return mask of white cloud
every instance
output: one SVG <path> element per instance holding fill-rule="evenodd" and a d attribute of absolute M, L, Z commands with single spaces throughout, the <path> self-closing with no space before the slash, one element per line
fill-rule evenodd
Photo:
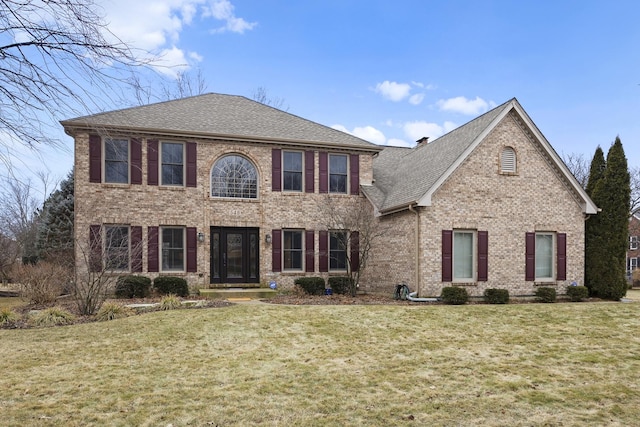
<path fill-rule="evenodd" d="M 400 83 L 388 81 L 386 81 L 377 84 L 375 88 L 375 92 L 381 94 L 385 98 L 395 102 L 398 102 L 406 98 L 410 95 L 411 85 L 404 83 Z"/>
<path fill-rule="evenodd" d="M 211 16 L 218 20 L 225 21 L 225 25 L 223 27 L 212 30 L 212 31 L 217 33 L 229 31 L 242 34 L 247 30 L 253 29 L 258 24 L 248 22 L 241 18 L 236 17 L 234 11 L 234 6 L 227 0 L 211 0 L 207 6 L 203 7 L 203 17 L 207 17 Z"/>
<path fill-rule="evenodd" d="M 446 133 L 447 133 L 453 130 L 459 126 L 455 123 L 450 121 L 445 121 L 443 125 L 444 131 Z"/>
<path fill-rule="evenodd" d="M 352 135 L 370 142 L 381 145 L 385 144 L 386 138 L 384 134 L 379 130 L 371 126 L 355 127 L 352 132 L 342 125 L 333 125 L 332 128 Z"/>
<path fill-rule="evenodd" d="M 456 97 L 444 100 L 439 100 L 436 104 L 441 110 L 454 112 L 469 115 L 477 115 L 486 112 L 490 106 L 495 105 L 493 102 L 488 102 L 477 96 L 473 101 L 463 96 Z"/>
<path fill-rule="evenodd" d="M 391 138 L 387 141 L 386 145 L 388 146 L 401 147 L 413 147 L 416 143 L 412 143 L 402 140 L 403 139 Z"/>
<path fill-rule="evenodd" d="M 422 93 L 418 94 L 416 94 L 411 96 L 409 99 L 409 103 L 413 105 L 418 105 L 424 100 L 424 96 L 426 96 Z"/>
<path fill-rule="evenodd" d="M 406 122 L 403 127 L 404 132 L 412 141 L 416 141 L 423 137 L 428 137 L 432 140 L 444 134 L 445 132 L 444 128 L 436 123 L 432 123 L 421 121 L 415 121 L 413 122 Z"/>

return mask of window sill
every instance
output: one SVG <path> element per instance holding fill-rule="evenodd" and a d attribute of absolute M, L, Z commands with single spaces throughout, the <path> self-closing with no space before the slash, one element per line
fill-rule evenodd
<path fill-rule="evenodd" d="M 453 281 L 455 282 L 449 282 L 453 285 L 451 286 L 468 287 L 477 287 L 479 283 L 475 282 L 457 282 Z"/>
<path fill-rule="evenodd" d="M 185 186 L 171 185 L 161 185 L 157 187 L 161 190 L 170 191 L 185 191 L 186 189 L 186 187 Z"/>
<path fill-rule="evenodd" d="M 105 188 L 110 188 L 125 189 L 129 188 L 133 185 L 129 183 L 106 183 L 104 182 L 100 184 Z"/>
<path fill-rule="evenodd" d="M 226 202 L 247 203 L 259 203 L 261 199 L 257 198 L 244 198 L 222 197 L 215 197 L 209 196 L 208 199 L 212 202 Z"/>
<path fill-rule="evenodd" d="M 537 280 L 534 282 L 534 286 L 557 286 L 558 284 L 556 280 L 550 279 L 548 280 Z"/>

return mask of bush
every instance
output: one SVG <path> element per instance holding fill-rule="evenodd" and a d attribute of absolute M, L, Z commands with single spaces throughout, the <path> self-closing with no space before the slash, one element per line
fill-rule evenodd
<path fill-rule="evenodd" d="M 567 294 L 569 297 L 571 301 L 576 302 L 582 301 L 588 297 L 588 288 L 585 286 L 568 286 L 567 289 Z"/>
<path fill-rule="evenodd" d="M 68 311 L 60 307 L 51 307 L 36 313 L 30 318 L 30 322 L 33 326 L 42 327 L 46 327 L 72 324 L 76 317 Z"/>
<path fill-rule="evenodd" d="M 41 262 L 35 265 L 22 265 L 17 270 L 17 279 L 21 285 L 21 291 L 22 297 L 34 304 L 41 305 L 47 305 L 53 303 L 63 292 L 63 290 L 68 283 L 71 275 L 69 270 L 59 265 L 46 262 Z"/>
<path fill-rule="evenodd" d="M 353 281 L 350 277 L 344 276 L 340 276 L 336 277 L 330 277 L 328 280 L 329 285 L 331 288 L 334 294 L 340 294 L 344 295 L 351 294 L 352 289 L 353 285 Z"/>
<path fill-rule="evenodd" d="M 486 302 L 490 304 L 507 304 L 509 300 L 509 293 L 507 289 L 499 289 L 491 288 L 484 291 L 484 297 Z"/>
<path fill-rule="evenodd" d="M 117 279 L 115 294 L 117 298 L 144 298 L 150 295 L 151 279 L 147 277 L 130 275 L 131 276 L 122 276 Z"/>
<path fill-rule="evenodd" d="M 136 313 L 129 307 L 124 306 L 120 304 L 107 302 L 103 304 L 96 314 L 96 320 L 101 321 L 105 321 L 128 317 Z"/>
<path fill-rule="evenodd" d="M 462 305 L 468 303 L 468 293 L 466 289 L 461 287 L 444 287 L 442 290 L 441 298 L 443 302 L 447 304 L 458 305 Z"/>
<path fill-rule="evenodd" d="M 189 291 L 187 283 L 185 279 L 179 277 L 165 276 L 161 276 L 155 278 L 153 282 L 153 286 L 159 294 L 164 295 L 173 294 L 178 296 L 185 297 L 189 295 Z"/>
<path fill-rule="evenodd" d="M 11 310 L 7 308 L 4 308 L 0 309 L 0 326 L 13 324 L 13 323 L 17 322 L 20 318 L 18 314 Z"/>
<path fill-rule="evenodd" d="M 170 294 L 163 297 L 160 302 L 159 309 L 162 310 L 171 310 L 181 308 L 182 306 L 181 300 L 175 295 L 171 294 Z"/>
<path fill-rule="evenodd" d="M 325 289 L 325 282 L 324 278 L 320 277 L 301 277 L 296 279 L 294 283 L 302 289 L 306 294 L 313 295 L 324 295 Z"/>
<path fill-rule="evenodd" d="M 556 302 L 556 289 L 549 287 L 540 287 L 535 291 L 536 299 L 539 302 L 548 303 L 552 303 Z"/>

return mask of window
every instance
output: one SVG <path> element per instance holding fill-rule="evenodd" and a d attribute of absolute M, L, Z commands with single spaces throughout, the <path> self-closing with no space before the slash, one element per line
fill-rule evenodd
<path fill-rule="evenodd" d="M 303 152 L 297 152 L 283 151 L 283 188 L 287 191 L 302 191 L 303 173 Z"/>
<path fill-rule="evenodd" d="M 257 182 L 258 178 L 256 169 L 252 163 L 247 159 L 238 155 L 227 155 L 218 160 L 213 166 L 211 174 L 211 197 L 217 197 L 240 198 L 257 198 Z"/>
<path fill-rule="evenodd" d="M 515 150 L 511 147 L 504 147 L 501 154 L 501 173 L 517 173 L 517 168 L 516 155 Z"/>
<path fill-rule="evenodd" d="M 105 226 L 105 270 L 117 270 L 128 271 L 130 264 L 129 226 Z"/>
<path fill-rule="evenodd" d="M 341 155 L 329 154 L 329 193 L 347 193 L 347 155 Z"/>
<path fill-rule="evenodd" d="M 181 143 L 175 143 L 163 142 L 161 145 L 161 173 L 162 185 L 182 186 L 184 182 L 184 145 Z"/>
<path fill-rule="evenodd" d="M 637 250 L 638 248 L 638 236 L 630 236 L 630 245 L 629 249 L 632 250 Z"/>
<path fill-rule="evenodd" d="M 453 281 L 473 281 L 475 277 L 475 273 L 474 268 L 475 264 L 474 260 L 475 256 L 474 245 L 474 231 L 454 231 L 453 236 Z"/>
<path fill-rule="evenodd" d="M 536 280 L 541 279 L 543 280 L 548 279 L 553 279 L 554 275 L 553 272 L 554 264 L 553 262 L 554 258 L 553 241 L 554 241 L 553 234 L 549 233 L 536 233 L 535 240 L 535 274 Z"/>
<path fill-rule="evenodd" d="M 162 271 L 184 271 L 185 267 L 185 261 L 184 228 L 170 228 L 166 227 L 162 229 Z"/>
<path fill-rule="evenodd" d="M 284 263 L 283 268 L 286 270 L 302 270 L 303 248 L 303 231 L 295 230 L 283 230 L 283 253 Z"/>
<path fill-rule="evenodd" d="M 346 231 L 331 231 L 329 234 L 329 270 L 347 270 L 347 240 L 348 236 Z"/>
<path fill-rule="evenodd" d="M 632 273 L 633 270 L 638 268 L 638 258 L 629 258 L 629 269 Z"/>
<path fill-rule="evenodd" d="M 104 149 L 105 155 L 105 165 L 104 180 L 108 183 L 120 183 L 127 184 L 129 181 L 129 141 L 126 139 L 105 139 Z"/>

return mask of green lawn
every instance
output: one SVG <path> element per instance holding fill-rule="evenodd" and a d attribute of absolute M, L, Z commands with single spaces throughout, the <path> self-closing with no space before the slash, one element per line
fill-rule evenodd
<path fill-rule="evenodd" d="M 640 417 L 640 303 L 533 304 L 444 306 L 303 306 L 239 305 L 223 308 L 157 312 L 115 321 L 44 329 L 0 330 L 0 425 L 75 426 L 101 425 L 129 426 L 362 425 L 461 425 L 530 426 L 635 425 Z"/>

